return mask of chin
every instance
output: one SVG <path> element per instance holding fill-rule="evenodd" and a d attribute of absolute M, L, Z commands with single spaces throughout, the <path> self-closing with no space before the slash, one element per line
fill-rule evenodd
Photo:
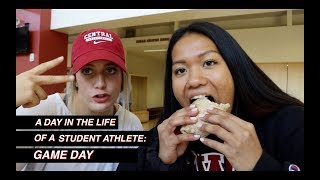
<path fill-rule="evenodd" d="M 106 110 L 108 107 L 108 105 L 106 104 L 95 104 L 90 107 L 91 111 L 100 113 L 106 111 Z"/>

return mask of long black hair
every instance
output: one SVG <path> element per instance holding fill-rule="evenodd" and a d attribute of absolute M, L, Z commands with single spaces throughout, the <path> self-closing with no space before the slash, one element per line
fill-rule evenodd
<path fill-rule="evenodd" d="M 275 111 L 284 106 L 288 105 L 305 106 L 300 100 L 289 95 L 281 90 L 251 59 L 238 43 L 228 32 L 216 25 L 208 22 L 195 22 L 187 26 L 179 29 L 172 35 L 169 43 L 166 57 L 165 82 L 164 114 L 160 120 L 159 123 L 171 116 L 175 111 L 182 108 L 174 95 L 172 87 L 172 51 L 174 46 L 182 37 L 188 33 L 199 33 L 209 38 L 214 42 L 226 63 L 230 71 L 234 81 L 235 91 L 234 107 L 232 113 L 241 118 L 257 118 L 265 116 Z"/>

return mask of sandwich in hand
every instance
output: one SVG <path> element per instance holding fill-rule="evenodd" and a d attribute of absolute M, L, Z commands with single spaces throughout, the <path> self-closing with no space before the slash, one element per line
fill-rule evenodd
<path fill-rule="evenodd" d="M 207 108 L 210 107 L 218 108 L 219 109 L 225 111 L 230 107 L 230 104 L 229 103 L 225 104 L 222 103 L 218 104 L 209 100 L 206 96 L 202 95 L 198 95 L 200 96 L 196 96 L 192 99 L 195 100 L 192 104 L 194 104 L 198 110 L 199 112 L 197 116 L 197 122 L 193 124 L 190 124 L 182 126 L 180 130 L 181 132 L 181 133 L 185 134 L 189 133 L 190 134 L 200 135 L 200 137 L 205 137 L 209 135 L 209 133 L 201 131 L 199 128 L 203 123 L 207 124 L 207 122 L 205 122 L 199 119 L 199 115 L 202 114 L 208 114 L 207 112 Z"/>

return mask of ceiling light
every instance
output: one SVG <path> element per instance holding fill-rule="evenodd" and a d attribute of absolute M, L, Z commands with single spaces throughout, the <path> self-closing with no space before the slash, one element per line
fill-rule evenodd
<path fill-rule="evenodd" d="M 152 49 L 148 50 L 144 50 L 144 52 L 165 52 L 168 50 L 166 49 Z"/>

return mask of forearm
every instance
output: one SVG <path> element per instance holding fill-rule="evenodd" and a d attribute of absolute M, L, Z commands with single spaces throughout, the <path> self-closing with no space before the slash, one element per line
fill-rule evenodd
<path fill-rule="evenodd" d="M 283 171 L 298 170 L 298 169 L 291 169 L 294 168 L 290 165 L 292 165 L 299 168 L 299 170 L 302 170 L 303 168 L 303 164 L 295 162 L 283 161 L 278 160 L 273 157 L 269 154 L 267 152 L 263 151 L 262 155 L 255 166 L 253 170 L 254 171 Z"/>

